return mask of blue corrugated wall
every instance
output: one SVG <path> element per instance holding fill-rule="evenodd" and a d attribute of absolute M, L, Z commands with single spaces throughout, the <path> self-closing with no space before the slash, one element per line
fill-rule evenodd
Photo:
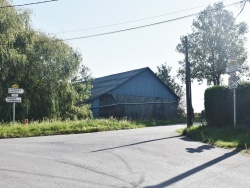
<path fill-rule="evenodd" d="M 93 117 L 98 118 L 99 118 L 99 98 L 97 98 L 91 102 L 91 108 L 93 115 Z"/>
<path fill-rule="evenodd" d="M 157 97 L 171 100 L 172 101 L 177 101 L 173 94 L 168 91 L 165 86 L 161 84 L 158 79 L 157 80 L 153 74 L 147 70 L 141 73 L 124 84 L 110 92 L 108 93 L 111 94 L 115 97 L 119 94 L 128 95 L 140 96 L 149 97 Z"/>
<path fill-rule="evenodd" d="M 159 80 L 159 79 L 154 76 L 151 71 L 147 70 L 146 70 L 144 71 L 128 81 L 120 86 L 109 92 L 108 94 L 111 94 L 117 102 L 117 96 L 119 95 L 134 96 L 138 96 L 152 98 L 161 98 L 166 99 L 170 102 L 171 101 L 173 102 L 178 100 Z M 92 111 L 95 118 L 98 118 L 100 114 L 99 108 L 100 104 L 99 102 L 99 98 L 97 98 L 91 103 L 91 107 Z M 177 102 L 175 106 L 177 112 Z"/>

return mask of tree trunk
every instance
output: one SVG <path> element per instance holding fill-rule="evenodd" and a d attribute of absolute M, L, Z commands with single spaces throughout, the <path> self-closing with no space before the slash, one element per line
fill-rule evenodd
<path fill-rule="evenodd" d="M 217 76 L 216 79 L 216 85 L 220 85 L 220 76 Z"/>

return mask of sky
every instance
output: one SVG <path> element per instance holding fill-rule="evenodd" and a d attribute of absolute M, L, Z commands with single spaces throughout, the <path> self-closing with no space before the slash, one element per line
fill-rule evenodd
<path fill-rule="evenodd" d="M 68 39 L 82 37 L 121 30 L 164 21 L 197 13 L 204 9 L 209 5 L 220 1 L 212 0 L 177 0 L 173 1 L 165 0 L 101 0 L 59 0 L 53 2 L 21 7 L 32 11 L 31 18 L 33 27 L 37 30 L 44 32 L 62 39 Z M 108 75 L 140 68 L 148 67 L 156 73 L 157 67 L 165 63 L 172 67 L 171 75 L 176 77 L 176 72 L 179 67 L 178 61 L 183 60 L 184 56 L 175 51 L 177 45 L 180 41 L 180 37 L 191 33 L 191 28 L 192 22 L 195 16 L 190 17 L 153 26 L 129 31 L 95 37 L 72 40 L 65 42 L 73 48 L 81 52 L 83 60 L 83 64 L 89 67 L 93 77 L 97 78 Z M 192 85 L 192 99 L 194 112 L 199 112 L 204 109 L 204 91 L 208 86 L 204 83 L 200 85 L 195 82 Z M 247 3 L 243 12 L 237 18 L 237 22 L 245 21 L 250 27 L 250 3 Z M 13 0 L 13 5 L 32 3 L 43 1 L 44 0 Z M 233 12 L 235 17 L 237 16 L 241 9 L 239 5 L 227 6 L 227 9 Z M 250 56 L 250 32 L 245 36 L 249 39 L 245 46 Z M 239 1 L 235 0 L 223 0 L 226 6 Z"/>

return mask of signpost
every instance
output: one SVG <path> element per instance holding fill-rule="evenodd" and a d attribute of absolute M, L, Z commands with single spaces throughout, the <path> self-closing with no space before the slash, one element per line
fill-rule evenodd
<path fill-rule="evenodd" d="M 18 94 L 11 94 L 12 97 L 18 97 Z"/>
<path fill-rule="evenodd" d="M 234 127 L 236 127 L 236 89 L 238 86 L 238 82 L 236 82 L 240 79 L 236 76 L 236 72 L 240 70 L 241 68 L 241 67 L 238 63 L 237 64 L 235 60 L 229 60 L 229 63 L 227 69 L 226 67 L 226 72 L 231 76 L 228 79 L 228 85 L 229 89 L 233 89 L 234 91 Z"/>
<path fill-rule="evenodd" d="M 232 73 L 240 70 L 241 68 L 242 67 L 238 64 L 231 64 L 233 63 L 229 64 L 229 65 L 226 69 L 227 74 L 228 73 Z"/>
<path fill-rule="evenodd" d="M 21 97 L 6 97 L 5 100 L 6 102 L 15 103 L 21 103 Z"/>
<path fill-rule="evenodd" d="M 238 79 L 238 77 L 234 76 L 236 77 L 229 77 L 228 80 L 228 85 L 229 89 L 236 89 L 238 85 L 238 81 L 237 83 Z"/>
<path fill-rule="evenodd" d="M 13 84 L 11 88 L 8 88 L 8 93 L 12 94 L 11 95 L 11 97 L 7 97 L 6 96 L 5 101 L 9 103 L 13 103 L 13 123 L 15 123 L 15 103 L 20 103 L 22 102 L 22 98 L 17 96 L 19 95 L 17 94 L 23 94 L 24 92 L 25 91 L 21 88 L 18 88 L 20 87 L 16 84 Z"/>
<path fill-rule="evenodd" d="M 19 88 L 19 85 L 18 84 L 14 84 L 10 87 L 15 88 L 17 88 L 15 89 Z"/>
<path fill-rule="evenodd" d="M 20 88 L 8 88 L 8 93 L 19 94 L 23 94 L 24 92 L 24 90 Z"/>

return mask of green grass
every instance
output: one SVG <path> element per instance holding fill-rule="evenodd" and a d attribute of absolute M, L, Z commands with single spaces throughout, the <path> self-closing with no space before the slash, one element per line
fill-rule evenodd
<path fill-rule="evenodd" d="M 171 124 L 182 123 L 185 119 L 181 119 L 154 121 L 143 120 L 135 121 L 131 121 L 124 119 L 119 120 L 112 118 L 108 119 L 90 119 L 75 121 L 54 121 L 48 120 L 40 122 L 34 122 L 27 124 L 18 123 L 12 124 L 0 124 L 0 138 L 19 138 L 23 137 L 44 136 L 52 135 L 69 134 L 88 133 L 93 132 L 108 131 L 113 130 L 132 129 L 145 127 L 149 126 L 166 125 Z"/>
<path fill-rule="evenodd" d="M 178 132 L 180 132 L 184 135 L 186 135 L 194 140 L 200 141 L 206 143 L 208 143 L 215 146 L 225 148 L 231 148 L 243 150 L 248 150 L 248 146 L 250 151 L 250 129 L 248 128 L 243 128 L 225 127 L 217 128 L 219 127 L 198 126 L 191 126 L 193 127 L 178 130 Z M 249 150 L 248 153 L 250 153 Z"/>

